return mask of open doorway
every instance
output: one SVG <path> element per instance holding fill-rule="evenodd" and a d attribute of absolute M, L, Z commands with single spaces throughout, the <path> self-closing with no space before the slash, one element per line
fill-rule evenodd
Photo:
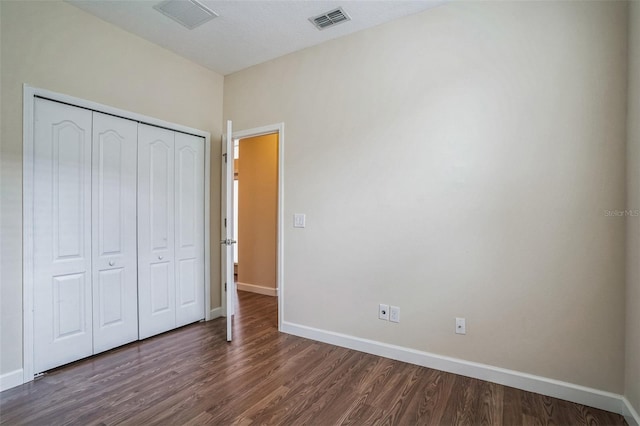
<path fill-rule="evenodd" d="M 227 337 L 231 341 L 232 329 L 236 328 L 232 319 L 234 314 L 249 313 L 242 307 L 242 298 L 251 300 L 250 306 L 255 306 L 254 300 L 262 298 L 272 306 L 276 304 L 278 309 L 272 320 L 280 330 L 282 322 L 282 276 L 283 254 L 282 245 L 283 221 L 282 217 L 283 183 L 283 153 L 284 125 L 280 123 L 275 125 L 235 132 L 227 131 L 229 141 L 224 156 L 233 149 L 233 170 L 227 162 L 226 182 L 233 180 L 233 185 L 223 184 L 223 192 L 225 185 L 232 197 L 223 198 L 223 215 L 231 220 L 231 229 L 227 229 L 227 241 L 234 243 L 233 251 L 228 246 L 228 255 L 223 257 L 224 270 L 231 272 L 233 267 L 233 275 L 223 271 L 223 278 L 227 283 L 233 278 L 233 285 L 229 286 L 230 292 L 223 291 L 223 299 L 227 301 L 224 308 L 228 318 Z M 238 315 L 237 320 L 242 321 L 242 315 Z M 226 218 L 223 223 L 226 228 Z M 225 205 L 232 208 L 227 210 Z"/>
<path fill-rule="evenodd" d="M 237 290 L 256 293 L 274 297 L 277 296 L 277 224 L 278 202 L 278 133 L 271 133 L 252 137 L 234 139 L 234 173 L 235 241 L 236 239 L 234 272 Z"/>

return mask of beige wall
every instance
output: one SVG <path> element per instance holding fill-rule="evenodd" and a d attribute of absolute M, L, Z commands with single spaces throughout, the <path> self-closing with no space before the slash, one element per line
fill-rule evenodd
<path fill-rule="evenodd" d="M 277 211 L 277 201 L 278 179 L 277 173 L 278 151 L 278 134 L 270 134 L 251 138 L 241 139 L 239 143 L 239 163 L 238 250 L 238 282 L 243 283 L 276 289 Z"/>
<path fill-rule="evenodd" d="M 282 314 L 285 321 L 530 373 L 621 394 L 624 387 L 625 219 L 606 217 L 603 210 L 625 208 L 625 143 L 627 60 L 627 3 L 620 2 L 456 2 L 283 57 L 225 77 L 224 113 L 239 130 L 282 121 L 286 123 L 284 218 L 292 218 L 294 212 L 307 213 L 307 228 L 294 230 L 285 220 L 285 302 Z M 397 324 L 377 320 L 379 302 L 400 306 L 402 322 Z M 467 317 L 467 336 L 454 335 L 455 316 Z"/>
<path fill-rule="evenodd" d="M 634 407 L 636 412 L 640 413 L 640 266 L 640 217 L 627 217 L 627 256 L 626 337 L 626 380 L 625 395 Z M 631 210 L 640 209 L 640 2 L 635 1 L 630 4 L 629 17 L 629 64 L 628 129 L 627 181 L 628 195 L 627 208 Z"/>
<path fill-rule="evenodd" d="M 223 77 L 159 47 L 87 14 L 66 3 L 57 1 L 35 2 L 0 1 L 2 73 L 1 77 L 2 155 L 1 183 L 2 187 L 1 233 L 0 332 L 0 375 L 22 368 L 22 241 L 21 237 L 22 133 L 22 87 L 24 83 L 211 132 L 212 154 L 216 160 L 211 162 L 211 217 L 212 241 L 217 241 L 219 234 L 219 141 L 222 125 L 222 99 Z M 213 243 L 211 252 L 213 285 L 212 292 L 212 307 L 219 306 L 219 245 Z"/>

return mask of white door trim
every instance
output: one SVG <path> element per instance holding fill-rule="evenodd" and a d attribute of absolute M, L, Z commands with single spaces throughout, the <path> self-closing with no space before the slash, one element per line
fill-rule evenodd
<path fill-rule="evenodd" d="M 284 122 L 268 125 L 256 128 L 238 131 L 233 132 L 233 139 L 241 139 L 276 133 L 278 134 L 278 189 L 277 212 L 277 252 L 276 280 L 278 300 L 278 330 L 282 332 L 284 297 L 285 294 L 284 289 L 284 144 L 285 140 L 284 129 Z M 225 280 L 222 276 L 221 286 L 221 297 L 224 304 L 225 298 L 224 287 L 222 284 Z M 224 221 L 224 212 L 222 215 L 222 221 Z M 224 306 L 224 311 L 226 314 L 226 306 Z"/>
<path fill-rule="evenodd" d="M 205 215 L 204 230 L 205 320 L 211 320 L 210 293 L 210 187 L 210 160 L 211 154 L 210 133 L 147 116 L 43 89 L 33 87 L 25 84 L 23 88 L 23 226 L 23 384 L 34 379 L 34 334 L 33 301 L 34 293 L 33 270 L 33 226 L 34 222 L 33 209 L 34 177 L 33 158 L 34 98 L 39 97 L 128 119 L 151 125 L 197 136 L 204 138 L 205 142 L 204 215 Z"/>

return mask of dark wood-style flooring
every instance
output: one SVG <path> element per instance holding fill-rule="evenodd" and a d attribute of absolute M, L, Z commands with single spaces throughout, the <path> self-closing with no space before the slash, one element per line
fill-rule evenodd
<path fill-rule="evenodd" d="M 133 425 L 265 424 L 272 425 L 396 424 L 469 425 L 624 425 L 624 419 L 616 414 L 504 386 L 382 358 L 277 332 L 277 299 L 239 291 L 239 310 L 234 326 L 236 337 L 231 345 L 225 342 L 225 318 L 195 324 L 56 369 L 33 382 L 0 393 L 0 423 L 4 425 L 30 424 L 45 425 L 77 424 L 82 425 L 128 424 Z"/>

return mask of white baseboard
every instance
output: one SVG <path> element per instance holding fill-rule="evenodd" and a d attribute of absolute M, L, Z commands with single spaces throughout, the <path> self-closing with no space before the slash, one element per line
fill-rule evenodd
<path fill-rule="evenodd" d="M 621 414 L 623 414 L 629 426 L 640 426 L 640 416 L 625 396 L 623 400 L 625 412 Z"/>
<path fill-rule="evenodd" d="M 277 296 L 277 289 L 273 288 L 244 283 L 237 282 L 236 285 L 237 290 L 256 293 L 269 296 Z"/>
<path fill-rule="evenodd" d="M 23 384 L 23 369 L 19 369 L 14 371 L 0 375 L 0 392 L 14 387 Z"/>
<path fill-rule="evenodd" d="M 223 309 L 222 307 L 218 307 L 210 310 L 210 320 L 223 316 Z"/>
<path fill-rule="evenodd" d="M 375 341 L 282 321 L 281 331 L 290 334 L 396 360 L 491 382 L 549 396 L 597 408 L 623 415 L 631 415 L 633 408 L 624 399 L 621 395 L 521 372 L 439 355 Z"/>

